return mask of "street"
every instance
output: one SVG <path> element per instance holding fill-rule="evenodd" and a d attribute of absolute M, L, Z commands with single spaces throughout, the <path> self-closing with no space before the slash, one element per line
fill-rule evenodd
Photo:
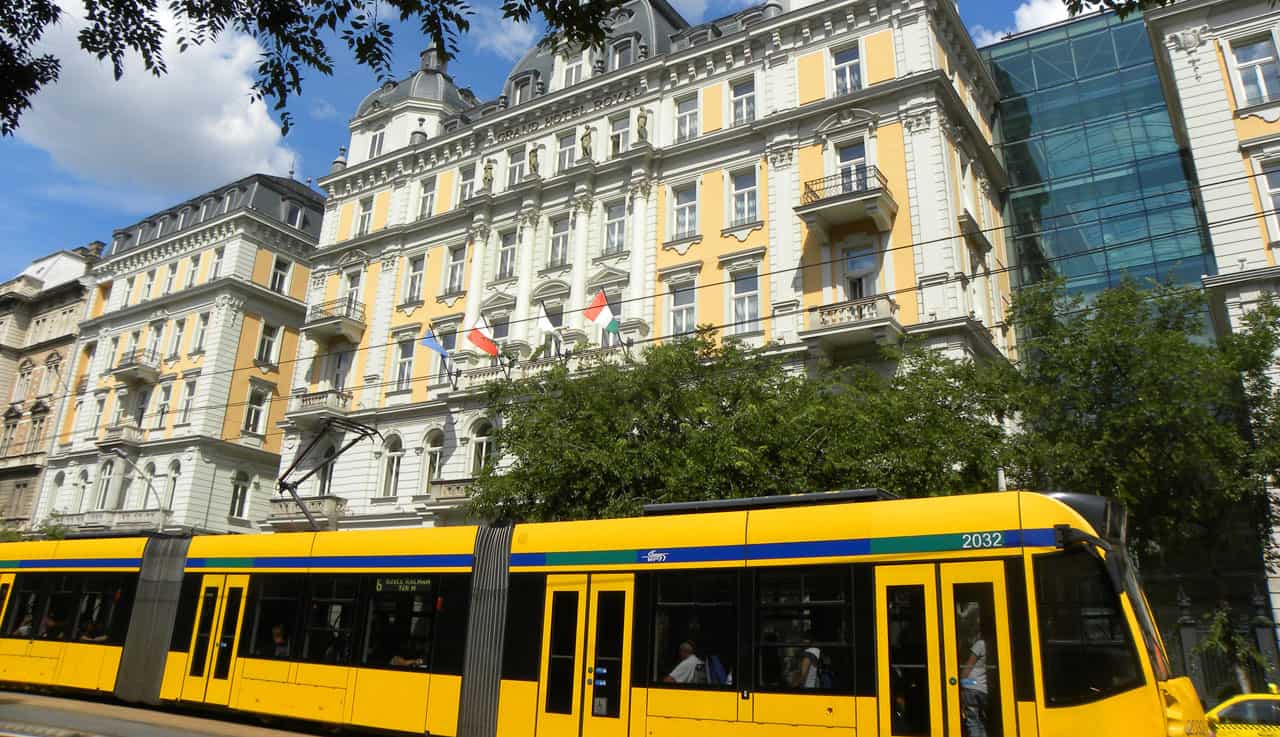
<path fill-rule="evenodd" d="M 178 735 L 193 737 L 296 737 L 299 733 L 266 728 L 157 710 L 138 708 L 100 702 L 0 691 L 0 737 L 174 737 Z"/>

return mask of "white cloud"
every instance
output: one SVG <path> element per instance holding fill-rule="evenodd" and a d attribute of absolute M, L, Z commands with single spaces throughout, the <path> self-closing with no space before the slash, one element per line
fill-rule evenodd
<path fill-rule="evenodd" d="M 976 46 L 984 46 L 999 41 L 1007 34 L 1029 30 L 1068 19 L 1069 15 L 1067 8 L 1063 0 L 1025 0 L 1014 11 L 1014 22 L 1012 26 L 992 29 L 981 25 L 975 25 L 971 30 Z"/>
<path fill-rule="evenodd" d="M 518 61 L 541 37 L 542 33 L 540 28 L 532 23 L 521 23 L 505 18 L 496 9 L 487 7 L 474 7 L 468 37 L 474 39 L 476 49 L 489 51 L 509 62 Z"/>
<path fill-rule="evenodd" d="M 24 115 L 16 137 L 47 152 L 60 167 L 83 183 L 45 193 L 56 200 L 78 195 L 100 204 L 138 202 L 135 212 L 159 203 L 172 204 L 181 198 L 255 172 L 286 173 L 298 155 L 283 144 L 279 128 L 263 104 L 250 101 L 251 78 L 261 50 L 255 40 L 242 34 L 225 34 L 220 40 L 179 53 L 171 33 L 163 47 L 169 73 L 156 77 L 146 72 L 137 56 L 129 57 L 123 79 L 114 82 L 110 66 L 81 51 L 75 37 L 84 22 L 67 12 L 63 22 L 46 34 L 44 46 L 63 60 L 60 81 L 40 92 Z"/>
<path fill-rule="evenodd" d="M 334 119 L 337 115 L 337 109 L 332 103 L 323 98 L 318 98 L 312 101 L 309 110 L 309 114 L 312 119 L 319 121 L 329 120 Z"/>

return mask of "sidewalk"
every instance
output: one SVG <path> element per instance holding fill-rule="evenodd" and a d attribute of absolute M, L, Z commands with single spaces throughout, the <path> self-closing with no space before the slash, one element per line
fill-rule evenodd
<path fill-rule="evenodd" d="M 295 737 L 305 733 L 285 731 L 240 723 L 209 719 L 168 711 L 0 690 L 0 736 L 37 737 Z"/>

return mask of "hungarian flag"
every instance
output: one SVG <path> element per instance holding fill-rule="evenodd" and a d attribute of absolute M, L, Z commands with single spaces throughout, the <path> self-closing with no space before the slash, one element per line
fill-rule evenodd
<path fill-rule="evenodd" d="M 605 293 L 602 289 L 596 294 L 591 303 L 584 311 L 585 316 L 605 332 L 619 333 L 619 325 L 609 305 Z"/>
<path fill-rule="evenodd" d="M 557 329 L 550 319 L 545 307 L 545 303 L 539 302 L 539 314 L 537 322 L 539 331 L 543 333 L 554 333 Z"/>
<path fill-rule="evenodd" d="M 492 357 L 498 356 L 499 351 L 497 343 L 493 339 L 492 333 L 483 315 L 480 315 L 468 334 L 468 340 L 479 349 Z"/>

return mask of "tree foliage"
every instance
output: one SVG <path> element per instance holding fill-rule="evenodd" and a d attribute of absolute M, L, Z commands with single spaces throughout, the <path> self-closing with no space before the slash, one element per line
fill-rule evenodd
<path fill-rule="evenodd" d="M 163 8 L 154 0 L 81 0 L 86 24 L 77 37 L 82 50 L 101 60 L 110 59 L 116 80 L 124 74 L 127 55 L 136 53 L 146 71 L 159 76 L 167 71 L 163 50 L 166 33 L 174 33 L 180 52 L 234 31 L 254 37 L 263 50 L 253 82 L 253 97 L 279 110 L 284 133 L 292 122 L 287 106 L 290 97 L 301 93 L 303 78 L 308 71 L 331 75 L 335 64 L 329 45 L 338 40 L 359 64 L 370 68 L 381 82 L 393 78 L 391 66 L 395 21 L 411 23 L 449 59 L 456 53 L 458 38 L 469 30 L 470 6 L 466 0 L 257 0 L 248 3 L 229 0 L 172 0 Z M 58 0 L 17 0 L 0 4 L 0 134 L 12 135 L 37 91 L 58 79 L 61 61 L 55 56 L 37 51 L 44 33 L 67 14 Z M 541 17 L 548 26 L 547 44 L 600 45 L 608 34 L 606 19 L 619 0 L 501 0 L 502 16 L 522 23 Z"/>
<path fill-rule="evenodd" d="M 820 369 L 810 378 L 789 368 L 779 359 L 730 341 L 719 344 L 708 329 L 693 338 L 647 348 L 641 357 L 624 365 L 603 365 L 573 375 L 564 367 L 535 378 L 495 385 L 489 399 L 501 421 L 495 437 L 508 461 L 479 477 L 471 509 L 481 516 L 537 520 L 568 519 L 634 514 L 645 503 L 731 498 L 874 486 L 913 496 L 988 489 L 994 482 L 1000 433 L 1001 396 L 977 369 L 916 349 L 899 357 L 912 368 L 887 377 L 869 368 Z"/>

